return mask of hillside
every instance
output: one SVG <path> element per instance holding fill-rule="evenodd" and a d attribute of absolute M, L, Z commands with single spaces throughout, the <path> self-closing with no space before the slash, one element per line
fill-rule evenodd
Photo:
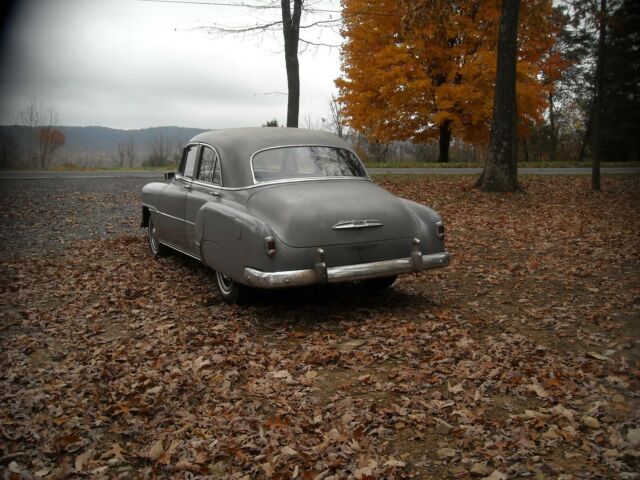
<path fill-rule="evenodd" d="M 150 153 L 152 143 L 162 139 L 174 154 L 178 153 L 184 143 L 204 129 L 178 127 L 174 126 L 158 127 L 133 130 L 125 130 L 94 126 L 79 127 L 71 126 L 62 126 L 57 128 L 65 135 L 65 144 L 56 152 L 51 166 L 67 163 L 71 163 L 81 166 L 112 166 L 117 164 L 116 155 L 118 143 L 132 142 L 134 146 L 135 158 L 135 165 L 141 165 L 147 158 Z M 12 126 L 0 126 L 0 168 L 26 168 L 31 167 L 25 157 L 32 140 L 32 131 L 27 127 L 14 125 Z"/>

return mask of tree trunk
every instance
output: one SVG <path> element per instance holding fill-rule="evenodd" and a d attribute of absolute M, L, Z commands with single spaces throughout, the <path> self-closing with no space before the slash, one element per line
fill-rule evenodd
<path fill-rule="evenodd" d="M 294 7 L 292 15 L 290 7 L 290 0 L 281 0 L 282 15 L 283 23 L 283 31 L 285 50 L 285 59 L 287 76 L 288 90 L 287 121 L 286 126 L 298 128 L 299 112 L 300 83 L 298 55 L 299 31 L 302 7 L 302 0 L 293 0 Z"/>
<path fill-rule="evenodd" d="M 550 159 L 552 162 L 556 161 L 557 153 L 558 139 L 558 135 L 556 121 L 556 116 L 554 106 L 554 98 L 553 93 L 548 93 L 549 109 L 549 117 L 551 132 L 551 146 Z"/>
<path fill-rule="evenodd" d="M 497 60 L 497 68 L 494 103 L 489 145 L 489 154 L 483 172 L 475 186 L 484 191 L 492 191 L 503 192 L 519 190 L 517 178 L 517 123 L 516 90 L 517 35 L 520 0 L 503 0 L 502 5 L 499 32 Z"/>
<path fill-rule="evenodd" d="M 593 106 L 589 110 L 585 132 L 583 138 L 578 160 L 579 162 L 583 162 L 586 153 L 586 149 L 590 139 L 592 133 L 593 115 Z"/>
<path fill-rule="evenodd" d="M 525 162 L 529 162 L 529 144 L 527 139 L 525 138 L 523 141 L 524 160 Z"/>
<path fill-rule="evenodd" d="M 596 72 L 595 85 L 595 95 L 592 138 L 592 189 L 596 191 L 601 190 L 600 173 L 601 139 L 602 115 L 604 87 L 604 70 L 606 39 L 606 26 L 607 4 L 606 0 L 600 0 L 599 23 L 599 33 Z"/>
<path fill-rule="evenodd" d="M 445 163 L 449 161 L 449 150 L 451 138 L 451 127 L 450 129 L 451 121 L 446 119 L 441 125 L 439 129 L 439 153 L 438 162 Z"/>

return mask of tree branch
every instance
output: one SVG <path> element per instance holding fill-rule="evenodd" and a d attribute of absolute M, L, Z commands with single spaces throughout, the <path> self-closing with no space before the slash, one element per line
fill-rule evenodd
<path fill-rule="evenodd" d="M 342 19 L 340 18 L 335 18 L 337 19 L 319 20 L 318 21 L 305 25 L 300 25 L 299 29 L 313 28 L 311 27 L 320 26 L 333 26 L 336 24 L 341 23 Z"/>
<path fill-rule="evenodd" d="M 258 24 L 254 26 L 229 27 L 218 25 L 196 27 L 195 30 L 205 31 L 208 33 L 216 32 L 222 34 L 238 34 L 272 30 L 280 27 L 284 22 L 280 20 L 262 24 Z"/>
<path fill-rule="evenodd" d="M 338 48 L 342 45 L 338 44 L 330 44 L 319 42 L 315 42 L 306 40 L 301 37 L 300 36 L 299 41 L 307 45 L 311 46 L 322 47 L 334 48 Z"/>

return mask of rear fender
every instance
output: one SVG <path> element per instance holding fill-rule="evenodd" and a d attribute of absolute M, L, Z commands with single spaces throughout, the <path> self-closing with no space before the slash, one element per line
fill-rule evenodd
<path fill-rule="evenodd" d="M 407 208 L 416 218 L 420 225 L 420 231 L 418 237 L 421 243 L 420 247 L 423 254 L 430 254 L 444 252 L 444 239 L 439 236 L 437 232 L 437 222 L 442 222 L 440 215 L 432 209 L 419 203 L 404 199 L 401 200 Z"/>
<path fill-rule="evenodd" d="M 200 243 L 201 257 L 204 264 L 229 276 L 238 281 L 243 282 L 244 267 L 248 265 L 261 265 L 267 258 L 265 247 L 265 237 L 272 235 L 270 228 L 264 222 L 247 212 L 218 203 L 209 203 L 203 206 L 196 221 L 196 236 L 201 239 Z"/>

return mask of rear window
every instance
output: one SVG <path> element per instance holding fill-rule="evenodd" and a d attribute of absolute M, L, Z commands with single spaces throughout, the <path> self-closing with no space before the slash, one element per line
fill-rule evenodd
<path fill-rule="evenodd" d="M 263 182 L 288 179 L 326 177 L 367 177 L 366 171 L 357 157 L 351 152 L 341 148 L 322 146 L 293 146 L 289 147 L 281 147 L 262 151 L 255 154 L 252 160 L 253 173 L 256 182 Z"/>

